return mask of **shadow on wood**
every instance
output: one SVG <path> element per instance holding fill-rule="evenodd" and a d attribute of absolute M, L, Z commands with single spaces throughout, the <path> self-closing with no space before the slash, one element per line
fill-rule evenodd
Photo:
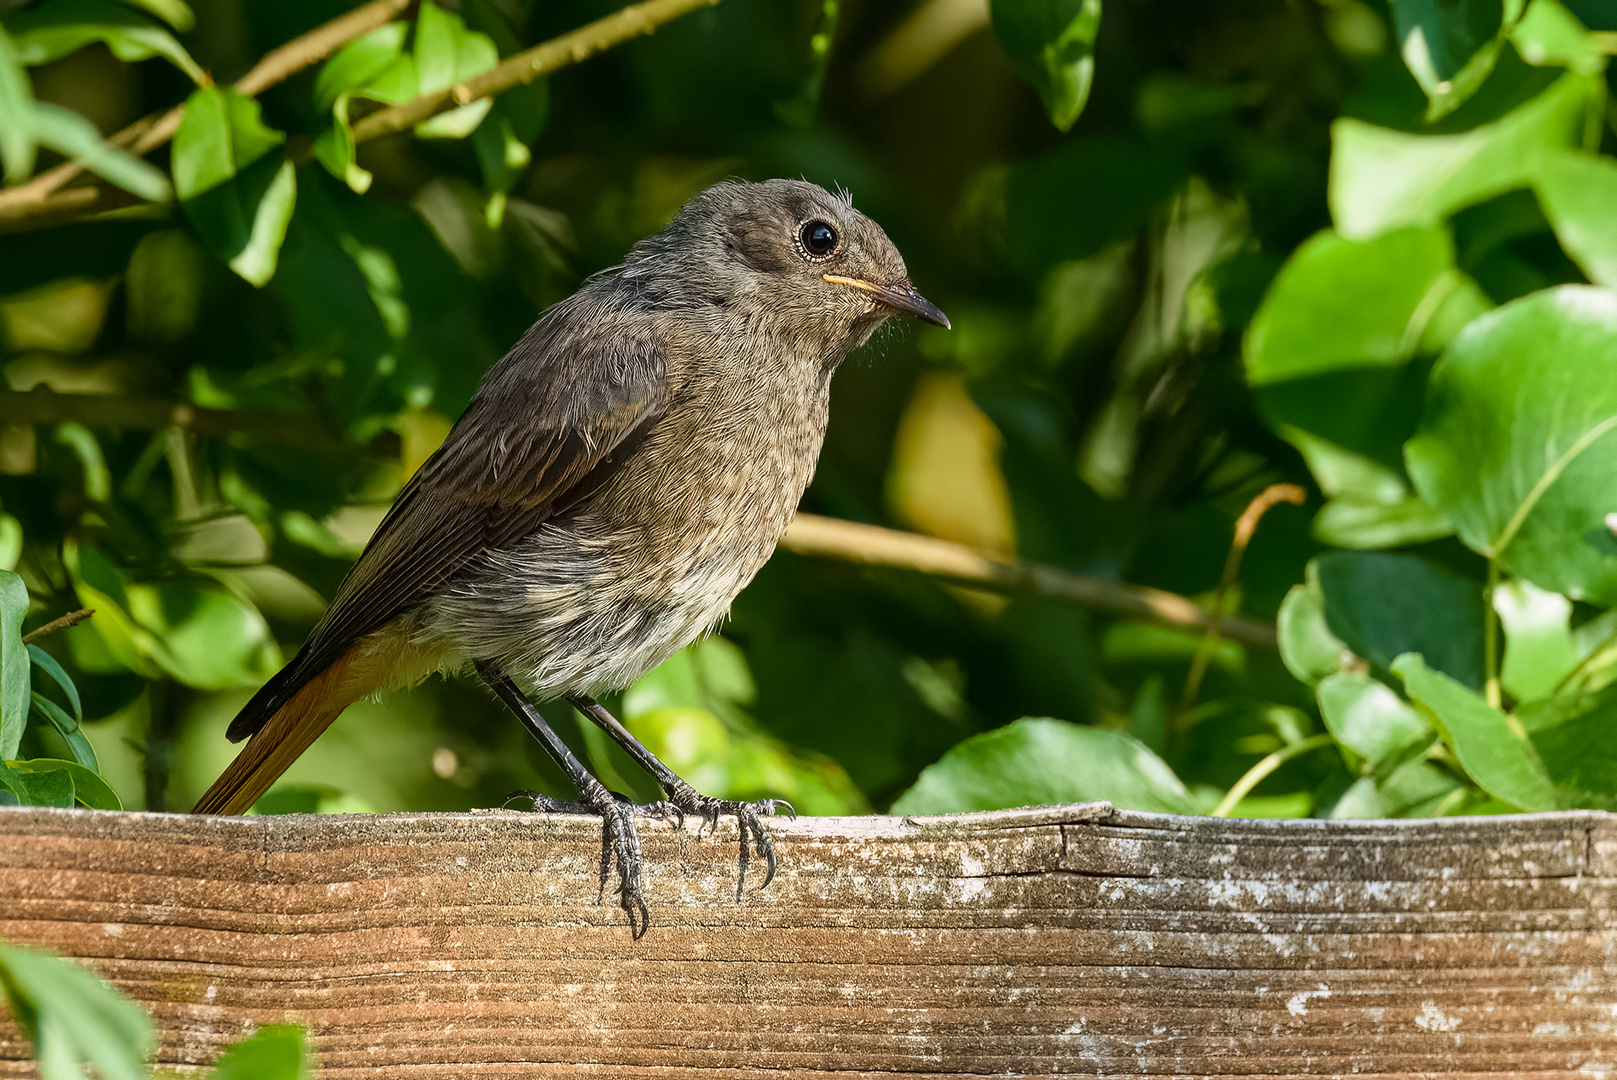
<path fill-rule="evenodd" d="M 754 1077 L 767 1070 L 797 1077 L 1041 1075 L 1605 1075 L 1617 1071 L 1617 966 L 1612 905 L 1617 829 L 1603 812 L 1385 822 L 1237 821 L 1118 812 L 1092 805 L 919 819 L 859 818 L 772 821 L 783 867 L 771 887 L 734 903 L 735 823 L 709 838 L 648 821 L 644 824 L 652 931 L 635 943 L 615 906 L 595 904 L 600 829 L 588 819 L 498 811 L 466 815 L 219 817 L 0 808 L 0 938 L 79 956 L 157 1013 L 163 1065 L 204 1064 L 256 1024 L 289 1020 L 310 1028 L 324 1077 Z M 33 1075 L 15 1026 L 0 1022 L 0 1076 Z"/>

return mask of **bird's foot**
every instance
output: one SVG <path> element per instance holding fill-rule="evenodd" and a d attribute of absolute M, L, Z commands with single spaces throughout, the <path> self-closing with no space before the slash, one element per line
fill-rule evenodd
<path fill-rule="evenodd" d="M 737 902 L 742 901 L 745 878 L 753 853 L 766 862 L 766 876 L 760 888 L 768 887 L 775 874 L 777 863 L 773 842 L 760 820 L 760 814 L 772 816 L 782 809 L 795 820 L 795 809 L 784 799 L 765 799 L 753 802 L 723 800 L 700 794 L 687 785 L 681 785 L 670 791 L 667 806 L 680 813 L 700 817 L 710 830 L 716 830 L 720 817 L 734 816 L 738 822 L 739 840 L 739 869 L 736 893 Z"/>
<path fill-rule="evenodd" d="M 604 902 L 605 890 L 615 861 L 619 880 L 616 895 L 629 920 L 632 936 L 637 939 L 644 935 L 649 925 L 649 913 L 643 889 L 643 857 L 634 818 L 638 814 L 660 818 L 677 815 L 682 825 L 684 815 L 672 804 L 662 803 L 641 806 L 599 784 L 583 793 L 583 802 L 572 802 L 526 790 L 514 791 L 506 800 L 507 807 L 515 800 L 526 800 L 534 811 L 599 815 L 603 822 L 598 903 Z"/>

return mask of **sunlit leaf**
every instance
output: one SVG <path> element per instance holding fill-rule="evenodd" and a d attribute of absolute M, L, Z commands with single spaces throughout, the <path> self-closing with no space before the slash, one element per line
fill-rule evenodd
<path fill-rule="evenodd" d="M 1430 815 L 1454 792 L 1463 786 L 1452 775 L 1426 761 L 1416 760 L 1404 763 L 1384 778 L 1367 777 L 1356 781 L 1337 801 L 1328 814 L 1331 819 L 1367 819 Z"/>
<path fill-rule="evenodd" d="M 139 8 L 166 22 L 176 30 L 183 33 L 192 30 L 195 25 L 195 15 L 191 8 L 182 0 L 120 0 L 125 4 Z"/>
<path fill-rule="evenodd" d="M 36 154 L 33 115 L 34 101 L 29 77 L 23 67 L 14 44 L 4 26 L 0 24 L 0 162 L 6 184 L 20 183 L 32 173 Z"/>
<path fill-rule="evenodd" d="M 209 1076 L 209 1080 L 308 1080 L 311 1072 L 302 1028 L 290 1025 L 265 1025 L 250 1037 L 234 1044 L 221 1056 Z"/>
<path fill-rule="evenodd" d="M 0 984 L 13 1017 L 34 1047 L 43 1080 L 76 1080 L 82 1076 L 81 1063 L 92 1064 L 100 1080 L 148 1080 L 148 1061 L 157 1044 L 153 1024 L 146 1012 L 83 966 L 48 953 L 0 945 Z"/>
<path fill-rule="evenodd" d="M 1410 474 L 1424 499 L 1448 513 L 1464 543 L 1545 589 L 1578 599 L 1617 604 L 1617 551 L 1604 520 L 1615 508 L 1611 479 L 1617 469 L 1617 323 L 1617 292 L 1585 286 L 1567 286 L 1527 296 L 1477 320 L 1457 339 L 1433 371 L 1422 425 L 1406 452 Z"/>
<path fill-rule="evenodd" d="M 892 814 L 930 814 L 1000 809 L 1012 807 L 1103 800 L 1128 809 L 1181 813 L 1194 813 L 1194 800 L 1170 767 L 1136 739 L 1122 733 L 1050 719 L 1025 718 L 958 743 L 937 762 L 923 770 L 915 784 L 892 804 Z"/>
<path fill-rule="evenodd" d="M 419 93 L 425 94 L 447 89 L 495 66 L 499 60 L 498 51 L 493 41 L 485 35 L 467 28 L 459 16 L 433 4 L 422 6 L 417 22 L 414 54 Z M 464 138 L 474 131 L 493 107 L 492 99 L 485 98 L 418 123 L 415 129 L 417 136 L 432 138 Z"/>
<path fill-rule="evenodd" d="M 1391 667 L 1403 680 L 1408 696 L 1434 716 L 1457 760 L 1474 782 L 1497 798 L 1528 811 L 1554 810 L 1560 805 L 1545 768 L 1519 721 L 1489 706 L 1482 696 L 1428 666 L 1418 654 L 1410 653 L 1396 659 Z"/>
<path fill-rule="evenodd" d="M 1598 77 L 1567 74 L 1538 97 L 1495 122 L 1453 135 L 1414 135 L 1373 126 L 1356 119 L 1339 119 L 1333 126 L 1333 149 L 1328 198 L 1337 230 L 1346 238 L 1364 240 L 1401 227 L 1433 225 L 1457 210 L 1530 183 L 1538 167 L 1542 150 L 1582 144 L 1590 111 L 1604 105 L 1604 84 Z"/>
<path fill-rule="evenodd" d="M 295 166 L 290 162 L 282 162 L 256 205 L 246 245 L 228 261 L 231 269 L 256 287 L 266 284 L 276 273 L 280 248 L 284 241 L 295 205 L 297 191 Z"/>
<path fill-rule="evenodd" d="M 1578 661 L 1579 654 L 1570 629 L 1571 603 L 1564 596 L 1542 590 L 1525 579 L 1516 579 L 1502 584 L 1494 590 L 1493 605 L 1500 618 L 1505 634 L 1505 650 L 1501 673 L 1502 686 L 1519 702 L 1529 702 L 1548 696 Z"/>
<path fill-rule="evenodd" d="M 1511 39 L 1523 60 L 1530 64 L 1566 66 L 1582 74 L 1596 74 L 1605 68 L 1606 59 L 1599 40 L 1557 0 L 1531 0 L 1524 15 L 1511 32 Z"/>
<path fill-rule="evenodd" d="M 990 11 L 995 34 L 1019 71 L 1035 85 L 1053 124 L 1062 132 L 1071 128 L 1085 107 L 1095 75 L 1094 49 L 1102 12 L 1101 0 L 991 0 Z"/>
<path fill-rule="evenodd" d="M 1454 267 L 1452 245 L 1444 229 L 1410 229 L 1397 230 L 1368 241 L 1346 240 L 1328 231 L 1316 235 L 1293 254 L 1272 284 L 1252 322 L 1245 340 L 1248 378 L 1255 386 L 1309 376 L 1336 369 L 1401 363 L 1416 353 L 1430 322 L 1463 281 Z"/>
<path fill-rule="evenodd" d="M 1617 289 L 1617 164 L 1612 158 L 1567 150 L 1544 150 L 1532 179 L 1539 201 L 1563 248 L 1593 283 Z"/>
<path fill-rule="evenodd" d="M 1520 13 L 1523 0 L 1392 0 L 1390 4 L 1405 63 L 1429 98 L 1428 121 L 1447 115 L 1475 93 L 1493 69 L 1510 22 Z"/>
<path fill-rule="evenodd" d="M 182 200 L 189 200 L 230 179 L 285 141 L 285 134 L 263 125 L 259 103 L 227 87 L 211 86 L 195 91 L 188 100 L 185 115 L 174 137 L 173 170 L 176 191 Z"/>
<path fill-rule="evenodd" d="M 149 18 L 111 0 L 48 0 L 24 10 L 10 22 L 10 31 L 22 63 L 32 66 L 56 60 L 96 41 L 104 44 L 119 59 L 129 62 L 162 56 L 198 84 L 206 83 L 207 76 L 168 30 Z"/>
<path fill-rule="evenodd" d="M 107 143 L 93 124 L 78 113 L 47 102 L 36 102 L 33 108 L 34 134 L 39 143 L 79 163 L 85 168 L 111 183 L 151 202 L 166 202 L 173 194 L 166 176 L 152 165 Z"/>
<path fill-rule="evenodd" d="M 1402 700 L 1384 684 L 1365 673 L 1343 671 L 1329 676 L 1319 684 L 1317 691 L 1321 714 L 1330 733 L 1344 746 L 1366 760 L 1378 777 L 1386 777 L 1395 768 L 1426 748 L 1435 739 L 1435 731 L 1425 716 Z"/>
<path fill-rule="evenodd" d="M 393 22 L 385 25 L 346 45 L 321 67 L 316 80 L 313 95 L 315 108 L 322 112 L 332 108 L 342 93 L 362 88 L 382 74 L 401 56 L 409 27 L 405 22 Z"/>
<path fill-rule="evenodd" d="M 31 602 L 22 578 L 8 570 L 0 570 L 0 759 L 16 758 L 31 705 L 31 664 L 29 654 L 21 639 L 21 627 Z"/>
<path fill-rule="evenodd" d="M 1282 603 L 1276 619 L 1280 653 L 1285 666 L 1300 681 L 1313 684 L 1338 671 L 1343 665 L 1348 646 L 1331 631 L 1326 619 L 1324 594 L 1319 584 L 1317 560 L 1308 564 L 1306 584 L 1292 586 Z"/>

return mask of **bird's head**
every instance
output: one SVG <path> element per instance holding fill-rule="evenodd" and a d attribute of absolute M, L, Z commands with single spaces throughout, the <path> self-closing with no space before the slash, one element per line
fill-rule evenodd
<path fill-rule="evenodd" d="M 798 338 L 808 348 L 822 348 L 825 355 L 840 354 L 863 343 L 889 316 L 905 311 L 947 329 L 949 318 L 911 285 L 902 256 L 879 225 L 852 207 L 852 201 L 806 181 L 774 180 L 758 183 L 725 182 L 695 196 L 662 233 L 639 244 L 624 270 L 634 276 L 637 262 L 658 264 L 653 274 L 665 282 L 672 270 L 685 303 L 717 304 L 761 331 Z"/>

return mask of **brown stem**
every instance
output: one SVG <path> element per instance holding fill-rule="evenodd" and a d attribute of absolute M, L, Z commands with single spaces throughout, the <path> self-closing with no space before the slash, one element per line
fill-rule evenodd
<path fill-rule="evenodd" d="M 1129 617 L 1212 630 L 1230 638 L 1272 648 L 1277 646 L 1276 630 L 1269 624 L 1235 616 L 1217 619 L 1183 595 L 1096 577 L 1077 575 L 1037 563 L 1005 561 L 964 545 L 896 530 L 808 514 L 798 514 L 780 545 L 799 554 L 838 558 L 869 565 L 889 566 L 912 570 L 1002 592 L 1031 592 L 1067 600 Z"/>
<path fill-rule="evenodd" d="M 510 57 L 495 67 L 465 81 L 370 114 L 354 124 L 353 133 L 356 143 L 407 129 L 445 110 L 460 107 L 534 80 L 639 36 L 649 34 L 661 25 L 697 8 L 716 4 L 719 0 L 645 0 Z"/>
<path fill-rule="evenodd" d="M 1263 515 L 1271 508 L 1281 502 L 1302 505 L 1306 500 L 1306 492 L 1296 484 L 1280 483 L 1269 486 L 1251 501 L 1236 522 L 1233 539 L 1214 598 L 1213 609 L 1207 624 L 1206 632 L 1194 655 L 1186 679 L 1176 715 L 1182 715 L 1194 705 L 1202 681 L 1215 650 L 1221 625 L 1234 617 L 1224 615 L 1226 597 L 1238 578 L 1242 558 Z"/>
<path fill-rule="evenodd" d="M 60 190 L 84 175 L 84 167 L 70 160 L 49 169 L 21 186 L 0 192 L 0 231 L 34 228 L 139 201 L 118 189 L 96 184 Z M 351 41 L 383 25 L 407 8 L 412 0 L 374 0 L 272 50 L 235 83 L 236 91 L 253 97 L 315 63 Z M 183 118 L 186 106 L 182 103 L 163 112 L 140 119 L 107 139 L 109 144 L 141 157 L 172 139 Z"/>
<path fill-rule="evenodd" d="M 56 631 L 74 626 L 86 620 L 95 613 L 93 609 L 80 609 L 63 615 L 23 635 L 20 640 L 26 645 Z"/>
<path fill-rule="evenodd" d="M 96 427 L 154 430 L 176 427 L 211 436 L 225 436 L 239 432 L 258 441 L 301 446 L 313 450 L 328 451 L 339 445 L 329 432 L 310 419 L 262 410 L 220 410 L 156 399 L 128 397 L 120 395 L 60 394 L 42 386 L 30 391 L 0 391 L 0 424 L 24 426 L 74 422 Z"/>

